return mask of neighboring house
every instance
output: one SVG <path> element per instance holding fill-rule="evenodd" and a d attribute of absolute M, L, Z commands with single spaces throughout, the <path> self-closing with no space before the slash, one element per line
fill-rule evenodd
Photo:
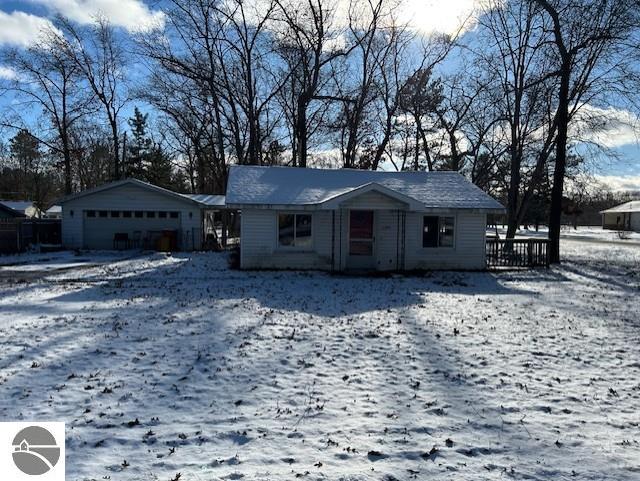
<path fill-rule="evenodd" d="M 354 170 L 333 170 L 278 167 L 231 166 L 226 197 L 227 207 L 241 209 L 241 237 L 240 266 L 246 269 L 263 268 L 316 269 L 340 271 L 349 270 L 480 269 L 486 266 L 485 250 L 487 214 L 504 212 L 503 206 L 456 172 L 389 172 Z"/>
<path fill-rule="evenodd" d="M 68 248 L 111 249 L 115 247 L 127 248 L 158 248 L 158 242 L 163 239 L 169 237 L 171 243 L 162 250 L 192 250 L 201 248 L 203 236 L 203 219 L 207 210 L 215 210 L 224 206 L 224 196 L 208 196 L 181 194 L 134 179 L 127 179 L 114 182 L 67 197 L 58 202 L 62 207 L 62 237 L 63 245 Z"/>
<path fill-rule="evenodd" d="M 18 211 L 8 206 L 3 203 L 5 201 L 0 201 L 0 219 L 9 219 L 22 218 L 26 217 L 24 213 Z"/>
<path fill-rule="evenodd" d="M 0 203 L 9 208 L 22 214 L 26 217 L 37 218 L 41 216 L 41 212 L 38 208 L 32 201 L 24 200 L 20 201 L 8 200 L 0 200 Z"/>
<path fill-rule="evenodd" d="M 640 201 L 630 201 L 600 212 L 602 215 L 602 225 L 603 229 L 620 230 L 628 230 L 640 232 Z"/>
<path fill-rule="evenodd" d="M 61 219 L 62 217 L 62 206 L 58 205 L 53 205 L 47 209 L 42 215 L 42 218 L 49 219 Z"/>

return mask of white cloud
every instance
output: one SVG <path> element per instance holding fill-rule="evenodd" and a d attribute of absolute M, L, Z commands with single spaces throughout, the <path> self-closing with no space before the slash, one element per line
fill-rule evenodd
<path fill-rule="evenodd" d="M 91 24 L 97 16 L 104 16 L 115 26 L 122 27 L 131 32 L 143 31 L 162 26 L 165 20 L 165 14 L 159 10 L 152 10 L 141 0 L 31 0 L 32 2 L 41 4 L 54 12 L 62 15 L 80 24 Z"/>
<path fill-rule="evenodd" d="M 13 79 L 17 78 L 17 73 L 12 69 L 8 67 L 0 65 L 0 79 L 11 80 L 15 80 Z"/>
<path fill-rule="evenodd" d="M 579 133 L 579 137 L 586 141 L 593 142 L 609 148 L 615 148 L 637 143 L 640 139 L 640 120 L 636 115 L 631 112 L 613 107 L 605 108 L 601 108 L 588 105 L 584 105 L 579 112 L 579 115 L 575 123 L 574 127 Z"/>
<path fill-rule="evenodd" d="M 640 175 L 622 175 L 618 176 L 614 175 L 596 175 L 595 177 L 597 181 L 608 187 L 613 191 L 618 192 L 627 192 L 629 191 L 640 192 Z"/>
<path fill-rule="evenodd" d="M 401 6 L 401 10 L 400 19 L 414 27 L 419 31 L 427 34 L 436 33 L 444 33 L 451 34 L 455 33 L 460 29 L 462 25 L 471 26 L 467 23 L 473 16 L 480 3 L 480 0 L 405 0 Z"/>
<path fill-rule="evenodd" d="M 38 39 L 42 31 L 52 27 L 51 22 L 44 18 L 18 11 L 7 13 L 0 10 L 0 46 L 13 46 L 24 47 L 34 44 Z"/>

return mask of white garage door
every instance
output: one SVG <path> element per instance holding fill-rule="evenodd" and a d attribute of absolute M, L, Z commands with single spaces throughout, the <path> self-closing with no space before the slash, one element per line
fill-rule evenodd
<path fill-rule="evenodd" d="M 84 249 L 113 249 L 115 234 L 127 234 L 130 240 L 138 239 L 142 242 L 145 238 L 150 239 L 158 237 L 163 230 L 176 230 L 179 243 L 180 235 L 180 212 L 172 211 L 120 211 L 88 210 L 84 213 L 84 225 L 83 229 Z"/>

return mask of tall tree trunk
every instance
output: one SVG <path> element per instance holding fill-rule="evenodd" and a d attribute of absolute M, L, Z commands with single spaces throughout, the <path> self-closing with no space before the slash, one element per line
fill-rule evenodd
<path fill-rule="evenodd" d="M 65 195 L 69 195 L 73 193 L 72 174 L 72 167 L 71 150 L 69 144 L 69 140 L 67 128 L 63 126 L 61 138 L 64 169 L 64 189 Z"/>
<path fill-rule="evenodd" d="M 566 165 L 568 134 L 569 110 L 569 95 L 571 68 L 569 59 L 564 59 L 561 71 L 561 80 L 558 100 L 557 123 L 556 154 L 551 201 L 549 221 L 549 239 L 550 241 L 549 252 L 550 263 L 560 263 L 560 236 L 564 179 L 566 171 Z"/>
<path fill-rule="evenodd" d="M 113 176 L 114 180 L 120 180 L 121 176 L 120 155 L 120 141 L 119 137 L 118 128 L 115 120 L 111 119 L 110 121 L 110 125 L 112 133 L 113 153 Z"/>
<path fill-rule="evenodd" d="M 295 135 L 297 139 L 297 167 L 307 168 L 307 122 L 306 113 L 307 103 L 304 99 L 299 99 L 297 109 L 297 120 L 295 130 Z"/>

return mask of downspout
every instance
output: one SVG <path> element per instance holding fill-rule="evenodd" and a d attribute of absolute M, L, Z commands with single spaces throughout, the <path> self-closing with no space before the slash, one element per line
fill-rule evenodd
<path fill-rule="evenodd" d="M 336 209 L 332 210 L 332 239 L 331 258 L 331 272 L 334 272 L 335 268 L 335 210 Z"/>
<path fill-rule="evenodd" d="M 342 232 L 343 228 L 342 221 L 342 209 L 340 209 L 339 222 L 339 270 L 342 271 Z"/>
<path fill-rule="evenodd" d="M 400 270 L 399 269 L 400 259 L 400 210 L 396 210 L 396 271 Z"/>
<path fill-rule="evenodd" d="M 402 237 L 401 260 L 401 270 L 405 270 L 406 264 L 406 258 L 405 260 L 406 254 L 406 213 L 404 210 L 402 213 Z"/>

